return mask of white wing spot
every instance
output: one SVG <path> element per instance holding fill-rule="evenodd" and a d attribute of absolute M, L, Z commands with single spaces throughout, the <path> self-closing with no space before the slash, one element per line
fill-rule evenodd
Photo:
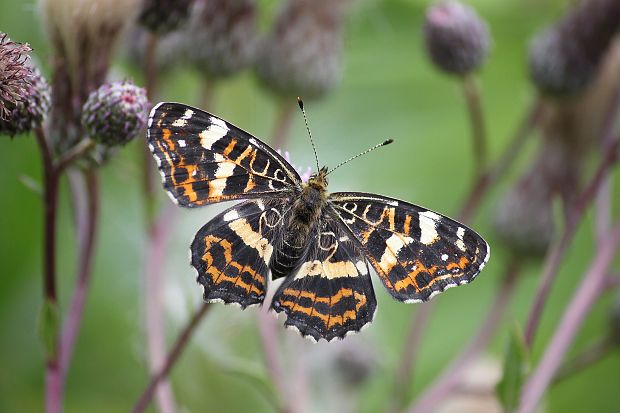
<path fill-rule="evenodd" d="M 426 245 L 430 245 L 434 243 L 439 237 L 437 230 L 437 222 L 441 220 L 441 216 L 431 211 L 426 211 L 419 214 L 420 238 L 420 242 Z"/>
<path fill-rule="evenodd" d="M 178 143 L 180 147 L 186 147 L 186 141 L 181 139 L 182 140 L 178 140 Z"/>
<path fill-rule="evenodd" d="M 223 219 L 228 222 L 231 221 L 235 220 L 239 218 L 239 215 L 237 211 L 236 210 L 232 210 L 228 212 L 223 216 Z"/>
<path fill-rule="evenodd" d="M 357 261 L 355 265 L 359 273 L 363 275 L 367 275 L 368 273 L 367 267 L 364 262 L 360 260 L 361 261 Z"/>
<path fill-rule="evenodd" d="M 457 231 L 457 237 L 456 246 L 462 251 L 466 251 L 466 247 L 463 238 L 465 234 L 465 228 L 461 227 L 459 227 Z"/>
<path fill-rule="evenodd" d="M 211 149 L 213 144 L 226 135 L 229 129 L 224 125 L 223 127 L 219 125 L 214 123 L 208 127 L 199 134 L 201 146 L 202 146 L 206 149 Z"/>
<path fill-rule="evenodd" d="M 443 254 L 441 257 L 442 261 L 446 261 L 449 257 L 448 254 Z"/>

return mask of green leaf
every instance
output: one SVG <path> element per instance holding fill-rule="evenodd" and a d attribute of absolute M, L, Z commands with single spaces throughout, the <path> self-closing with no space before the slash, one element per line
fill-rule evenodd
<path fill-rule="evenodd" d="M 508 344 L 505 355 L 503 366 L 503 376 L 496 388 L 496 392 L 505 412 L 510 412 L 514 410 L 518 404 L 525 377 L 529 369 L 529 354 L 521 330 L 515 322 L 511 330 Z"/>
<path fill-rule="evenodd" d="M 60 317 L 57 303 L 51 301 L 46 299 L 43 304 L 40 315 L 38 328 L 39 332 L 39 336 L 45 353 L 46 360 L 53 360 L 56 358 L 60 323 Z"/>

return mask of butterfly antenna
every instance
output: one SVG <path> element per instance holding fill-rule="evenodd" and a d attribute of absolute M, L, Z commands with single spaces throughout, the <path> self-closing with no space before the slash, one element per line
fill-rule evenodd
<path fill-rule="evenodd" d="M 317 171 L 320 169 L 316 148 L 314 143 L 312 137 L 309 126 L 306 113 L 305 111 L 303 102 L 299 96 L 297 99 L 298 100 L 298 104 L 302 112 L 307 130 L 311 143 L 314 153 L 317 167 Z"/>
<path fill-rule="evenodd" d="M 392 139 L 388 139 L 376 145 L 375 145 L 356 155 L 351 157 L 348 159 L 342 162 L 335 167 L 330 170 L 327 174 L 328 175 L 330 174 L 343 165 L 353 160 L 374 150 L 379 148 L 390 144 L 394 142 L 394 140 Z"/>

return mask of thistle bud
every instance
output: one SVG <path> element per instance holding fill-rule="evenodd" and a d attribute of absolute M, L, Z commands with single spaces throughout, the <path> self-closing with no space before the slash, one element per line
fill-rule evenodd
<path fill-rule="evenodd" d="M 97 142 L 106 146 L 115 146 L 124 145 L 137 136 L 146 124 L 148 103 L 145 90 L 126 81 L 120 82 L 106 83 L 90 94 L 83 108 L 82 115 L 82 125 L 88 136 Z"/>
<path fill-rule="evenodd" d="M 553 238 L 554 226 L 551 203 L 552 195 L 550 184 L 539 168 L 533 168 L 512 187 L 501 200 L 496 210 L 494 221 L 494 228 L 499 238 L 514 252 L 522 256 L 536 258 L 545 254 Z"/>
<path fill-rule="evenodd" d="M 434 64 L 441 70 L 453 75 L 465 75 L 481 67 L 488 53 L 491 41 L 487 25 L 477 14 L 474 9 L 457 1 L 446 1 L 431 7 L 427 10 L 424 31 L 425 45 L 428 53 Z"/>
<path fill-rule="evenodd" d="M 198 69 L 208 77 L 214 78 L 228 76 L 250 65 L 254 58 L 257 44 L 256 40 L 257 36 L 256 19 L 257 15 L 255 0 L 205 0 L 197 2 L 192 10 L 188 31 L 187 42 L 188 58 Z"/>
<path fill-rule="evenodd" d="M 561 20 L 554 25 L 539 33 L 531 42 L 529 58 L 530 73 L 532 80 L 541 91 L 548 94 L 561 96 L 574 95 L 582 91 L 597 74 L 601 62 L 608 49 L 615 34 L 620 26 L 620 3 L 616 0 L 592 0 L 583 1 Z"/>
<path fill-rule="evenodd" d="M 306 99 L 321 97 L 333 89 L 340 81 L 342 72 L 343 30 L 343 21 L 346 2 L 333 2 L 325 0 L 288 0 L 278 16 L 271 32 L 261 44 L 257 60 L 256 71 L 259 78 L 266 87 L 277 94 L 287 98 L 302 96 Z"/>
<path fill-rule="evenodd" d="M 11 136 L 18 134 L 27 133 L 35 127 L 41 125 L 50 108 L 51 94 L 50 88 L 47 82 L 36 68 L 32 67 L 30 73 L 25 80 L 26 85 L 24 89 L 24 94 L 15 102 L 6 119 L 0 118 L 0 134 L 7 134 Z"/>
<path fill-rule="evenodd" d="M 138 19 L 139 23 L 145 27 L 150 31 L 159 34 L 166 34 L 179 28 L 186 22 L 189 15 L 189 10 L 193 0 L 145 0 Z"/>
<path fill-rule="evenodd" d="M 26 64 L 28 60 L 31 49 L 27 44 L 23 44 L 11 41 L 5 33 L 0 32 L 0 119 L 4 120 L 8 120 L 13 110 L 18 103 L 25 100 L 28 94 L 29 81 L 29 77 L 32 73 L 32 69 Z"/>

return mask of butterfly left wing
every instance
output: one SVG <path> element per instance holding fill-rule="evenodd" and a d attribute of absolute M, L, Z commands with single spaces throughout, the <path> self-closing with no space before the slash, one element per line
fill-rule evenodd
<path fill-rule="evenodd" d="M 490 249 L 486 241 L 471 229 L 447 217 L 406 202 L 377 195 L 351 192 L 330 194 L 329 202 L 339 221 L 357 240 L 385 286 L 393 297 L 400 301 L 407 302 L 427 301 L 435 295 L 451 287 L 471 282 L 481 270 L 489 259 Z"/>
<path fill-rule="evenodd" d="M 365 325 L 371 322 L 377 306 L 368 268 L 363 253 L 349 235 L 345 234 L 331 218 L 327 217 L 319 225 L 316 235 L 313 239 L 309 252 L 295 272 L 286 278 L 274 295 L 271 307 L 274 311 L 286 314 L 285 326 L 296 328 L 302 335 L 311 337 L 317 341 L 322 338 L 329 341 L 335 338 L 344 338 L 349 332 L 357 332 Z"/>
<path fill-rule="evenodd" d="M 286 197 L 302 182 L 299 175 L 291 165 L 275 151 L 252 135 L 225 121 L 202 110 L 178 103 L 161 102 L 151 110 L 148 122 L 147 138 L 150 149 L 156 160 L 163 179 L 163 185 L 173 200 L 182 206 L 194 207 L 216 202 L 238 199 L 265 197 Z"/>
<path fill-rule="evenodd" d="M 278 199 L 268 201 L 258 200 L 249 200 L 227 209 L 211 220 L 198 231 L 191 246 L 191 262 L 198 274 L 197 281 L 204 286 L 204 301 L 222 301 L 226 303 L 236 303 L 244 307 L 262 303 L 265 295 L 269 270 L 268 266 L 274 247 L 274 241 L 280 233 L 282 220 L 289 207 L 285 201 Z"/>

